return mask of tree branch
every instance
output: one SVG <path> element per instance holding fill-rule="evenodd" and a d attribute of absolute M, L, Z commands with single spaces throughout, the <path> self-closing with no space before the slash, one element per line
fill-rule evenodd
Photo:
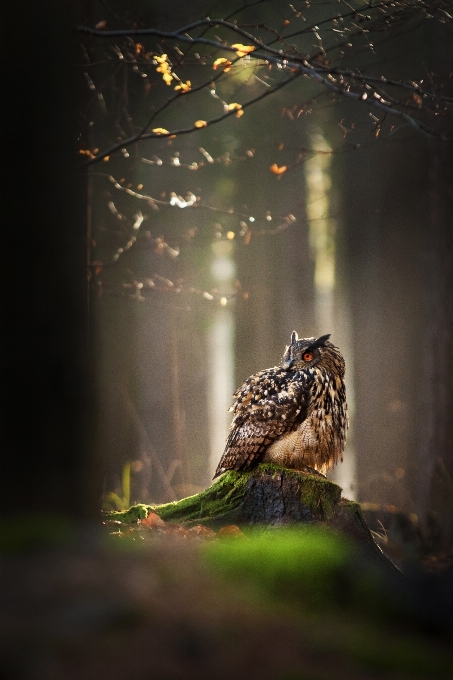
<path fill-rule="evenodd" d="M 427 125 L 406 113 L 395 105 L 383 98 L 376 90 L 357 92 L 351 91 L 350 85 L 342 86 L 336 84 L 331 74 L 335 69 L 330 70 L 322 66 L 315 65 L 307 58 L 286 54 L 265 44 L 248 32 L 227 21 L 219 19 L 202 19 L 172 32 L 154 28 L 106 31 L 80 26 L 76 30 L 104 38 L 123 36 L 155 36 L 185 42 L 192 45 L 197 44 L 208 45 L 220 50 L 238 53 L 237 48 L 226 45 L 218 40 L 190 36 L 187 32 L 197 28 L 224 27 L 246 39 L 256 49 L 248 54 L 248 58 L 277 65 L 291 71 L 293 75 L 287 80 L 271 88 L 266 92 L 242 105 L 243 109 L 259 101 L 294 80 L 295 76 L 302 74 L 307 76 L 337 95 L 348 98 L 383 111 L 389 115 L 402 118 L 416 130 L 429 137 L 439 138 L 445 141 L 446 137 L 439 135 Z M 119 149 L 141 140 L 192 133 L 200 128 L 195 125 L 162 134 L 145 132 L 160 112 L 172 104 L 182 93 L 178 93 L 159 108 L 141 130 L 131 137 L 116 144 L 88 161 L 87 164 L 96 163 Z M 237 112 L 233 110 L 224 113 L 220 116 L 207 122 L 206 126 L 212 126 Z M 346 76 L 365 82 L 369 88 L 371 87 L 365 77 L 351 73 Z M 206 88 L 208 83 L 205 82 L 184 95 Z M 224 73 L 220 73 L 213 78 L 220 78 Z M 341 77 L 347 74 L 338 73 Z"/>
<path fill-rule="evenodd" d="M 183 128 L 163 133 L 143 133 L 142 130 L 135 135 L 114 145 L 102 152 L 89 159 L 84 165 L 91 165 L 98 162 L 118 150 L 136 142 L 151 139 L 171 137 L 195 132 L 204 129 L 194 125 L 187 128 Z M 242 110 L 254 104 L 292 82 L 301 73 L 295 73 L 289 78 L 279 83 L 256 97 L 241 105 Z M 237 114 L 238 109 L 232 109 L 213 119 L 207 121 L 205 127 L 209 127 L 224 120 L 229 117 Z M 160 108 L 159 112 L 168 106 L 168 102 Z M 197 89 L 205 88 L 208 83 L 205 83 Z M 183 96 L 178 93 L 172 100 L 173 102 L 177 96 Z M 151 125 L 149 121 L 145 129 Z M 189 90 L 184 96 L 190 94 Z"/>

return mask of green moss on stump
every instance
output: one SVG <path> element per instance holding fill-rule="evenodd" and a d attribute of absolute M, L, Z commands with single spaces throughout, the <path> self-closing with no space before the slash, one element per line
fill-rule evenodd
<path fill-rule="evenodd" d="M 302 503 L 310 508 L 311 512 L 322 520 L 327 521 L 331 519 L 334 513 L 336 504 L 340 503 L 341 497 L 341 488 L 334 483 L 324 478 L 313 475 L 307 475 L 301 487 L 301 492 L 300 497 Z"/>
<path fill-rule="evenodd" d="M 164 521 L 181 523 L 188 526 L 202 524 L 214 527 L 230 523 L 244 524 L 267 523 L 278 523 L 279 517 L 287 517 L 283 523 L 288 523 L 288 519 L 295 521 L 330 521 L 341 498 L 341 489 L 334 483 L 320 476 L 308 474 L 270 464 L 264 463 L 249 471 L 244 472 L 228 471 L 203 492 L 177 501 L 159 505 L 135 505 L 123 512 L 110 512 L 105 514 L 107 518 L 127 523 L 134 523 L 139 519 L 144 519 L 150 511 L 157 513 Z"/>
<path fill-rule="evenodd" d="M 246 494 L 246 487 L 252 472 L 241 473 L 234 471 L 228 471 L 217 480 L 207 489 L 199 494 L 166 504 L 152 506 L 148 506 L 149 510 L 156 513 L 165 521 L 183 523 L 188 526 L 196 524 L 228 523 L 227 519 L 233 521 Z"/>
<path fill-rule="evenodd" d="M 184 498 L 178 501 L 157 505 L 149 505 L 139 504 L 132 506 L 126 511 L 115 511 L 104 513 L 107 518 L 120 521 L 124 523 L 134 523 L 139 519 L 145 519 L 150 512 L 155 512 L 165 521 L 183 523 L 188 525 L 209 523 L 213 518 L 221 518 L 235 510 L 241 503 L 245 495 L 245 488 L 252 472 L 239 473 L 234 471 L 229 471 L 217 480 L 206 490 L 198 494 Z"/>

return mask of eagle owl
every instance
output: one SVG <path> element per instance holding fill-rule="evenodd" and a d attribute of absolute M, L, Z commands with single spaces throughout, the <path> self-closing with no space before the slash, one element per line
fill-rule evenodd
<path fill-rule="evenodd" d="M 342 459 L 348 423 L 347 408 L 344 379 L 345 363 L 339 349 L 329 341 L 330 334 L 315 338 L 299 339 L 294 330 L 290 344 L 286 348 L 280 365 L 258 372 L 247 379 L 234 395 L 235 400 L 231 409 L 234 415 L 224 452 L 216 470 L 214 478 L 228 470 L 246 470 L 261 462 L 269 462 L 304 471 L 316 471 L 324 473 Z"/>

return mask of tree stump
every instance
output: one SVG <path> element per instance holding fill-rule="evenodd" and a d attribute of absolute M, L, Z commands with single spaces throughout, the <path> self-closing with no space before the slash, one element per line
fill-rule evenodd
<path fill-rule="evenodd" d="M 374 540 L 358 503 L 342 498 L 340 486 L 320 475 L 310 474 L 265 463 L 247 472 L 228 471 L 203 492 L 177 501 L 159 505 L 136 505 L 124 512 L 110 512 L 107 517 L 127 523 L 146 518 L 149 512 L 154 512 L 166 522 L 172 522 L 189 526 L 202 525 L 215 529 L 232 524 L 237 525 L 246 533 L 250 527 L 277 527 L 295 525 L 321 525 L 344 535 L 360 547 L 362 553 L 373 562 L 377 562 L 390 573 L 401 573 L 383 553 Z"/>

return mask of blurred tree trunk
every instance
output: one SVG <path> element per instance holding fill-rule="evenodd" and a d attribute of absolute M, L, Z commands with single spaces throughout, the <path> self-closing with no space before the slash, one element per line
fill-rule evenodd
<path fill-rule="evenodd" d="M 341 234 L 348 260 L 347 273 L 352 299 L 357 409 L 356 430 L 358 455 L 359 500 L 391 504 L 418 514 L 422 524 L 438 545 L 450 543 L 453 537 L 453 420 L 450 413 L 453 396 L 453 231 L 451 227 L 453 200 L 451 181 L 453 166 L 452 141 L 441 142 L 409 135 L 406 141 L 383 141 L 365 150 L 357 150 L 339 162 L 336 169 L 338 182 L 343 186 L 343 225 Z M 420 53 L 429 56 L 431 69 L 447 82 L 453 65 L 451 28 L 431 25 L 427 42 L 419 41 Z M 414 35 L 403 36 L 407 58 L 412 60 Z M 442 95 L 452 95 L 442 89 Z"/>
<path fill-rule="evenodd" d="M 91 2 L 63 3 L 56 1 L 38 3 L 26 1 L 19 6 L 8 4 L 2 8 L 1 70 L 2 76 L 2 268 L 2 443 L 1 504 L 5 514 L 13 515 L 23 511 L 57 514 L 75 518 L 94 518 L 100 490 L 98 474 L 92 451 L 94 396 L 87 339 L 86 234 L 86 180 L 77 156 L 78 112 L 80 103 L 82 70 L 77 64 L 79 40 L 74 31 L 75 22 L 90 19 Z"/>
<path fill-rule="evenodd" d="M 433 547 L 445 547 L 453 543 L 453 419 L 452 415 L 453 395 L 453 230 L 452 226 L 453 204 L 453 156 L 452 127 L 449 141 L 430 144 L 428 160 L 429 217 L 421 244 L 426 272 L 425 296 L 426 324 L 422 340 L 425 359 L 422 363 L 422 376 L 424 390 L 421 396 L 421 410 L 423 414 L 420 426 L 420 436 L 417 487 L 418 504 L 426 525 L 426 530 Z M 441 91 L 444 96 L 453 97 L 453 31 L 450 24 L 430 26 L 431 68 L 448 85 Z"/>

